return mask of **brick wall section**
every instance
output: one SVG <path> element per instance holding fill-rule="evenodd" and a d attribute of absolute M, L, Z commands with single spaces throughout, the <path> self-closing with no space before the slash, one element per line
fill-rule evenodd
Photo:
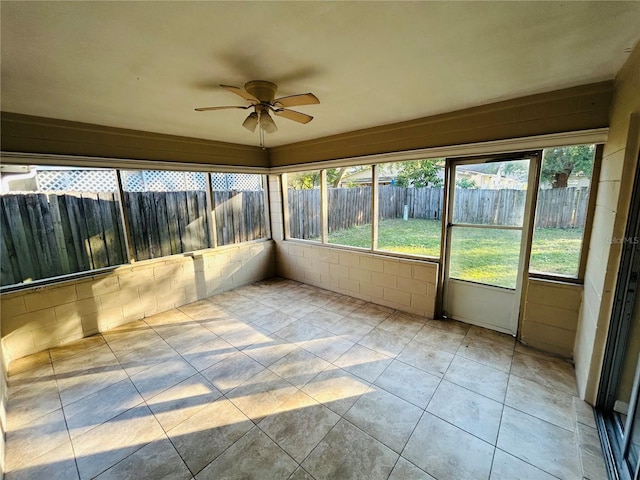
<path fill-rule="evenodd" d="M 119 267 L 108 273 L 0 295 L 0 310 L 2 345 L 6 362 L 140 319 L 231 289 L 263 279 L 273 275 L 274 242 L 264 241 L 223 247 L 190 254 L 167 257 Z"/>
<path fill-rule="evenodd" d="M 390 257 L 363 252 L 363 253 L 321 245 L 291 241 L 277 242 L 277 272 L 281 276 L 399 310 L 433 318 L 435 305 L 438 264 Z"/>
<path fill-rule="evenodd" d="M 582 301 L 583 286 L 535 279 L 529 279 L 525 309 L 521 329 L 521 342 L 536 348 L 568 358 L 572 358 L 580 309 Z"/>

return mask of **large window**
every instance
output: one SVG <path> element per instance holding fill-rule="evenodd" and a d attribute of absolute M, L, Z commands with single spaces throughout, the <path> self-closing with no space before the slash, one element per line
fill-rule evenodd
<path fill-rule="evenodd" d="M 213 203 L 215 207 L 215 215 L 217 246 L 226 245 L 250 241 L 267 237 L 267 225 L 265 213 L 265 205 L 264 176 L 253 174 L 226 174 L 216 173 L 211 175 L 211 183 L 213 195 Z"/>
<path fill-rule="evenodd" d="M 427 159 L 422 160 L 381 164 L 378 168 L 378 208 L 379 212 L 378 235 L 378 249 L 391 252 L 436 257 L 440 256 L 442 210 L 444 174 L 444 159 Z"/>
<path fill-rule="evenodd" d="M 328 205 L 328 243 L 337 244 L 355 247 L 370 248 L 372 239 L 371 230 L 371 210 L 372 166 L 327 169 Z"/>
<path fill-rule="evenodd" d="M 0 258 L 2 287 L 128 263 L 219 246 L 256 240 L 269 236 L 263 175 L 149 170 L 120 170 L 120 183 L 117 171 L 112 169 L 1 165 L 0 170 Z"/>
<path fill-rule="evenodd" d="M 580 145 L 575 146 L 544 149 L 535 219 L 530 265 L 530 272 L 573 277 L 578 277 L 584 232 L 588 208 L 591 179 L 594 166 L 595 145 Z"/>
<path fill-rule="evenodd" d="M 103 169 L 55 168 L 3 165 L 1 172 L 2 186 L 0 208 L 1 285 L 5 286 L 122 264 L 128 261 L 125 238 L 117 192 L 116 170 Z"/>
<path fill-rule="evenodd" d="M 133 255 L 137 261 L 202 249 L 212 246 L 207 218 L 206 183 L 206 174 L 197 172 L 155 171 L 146 170 L 142 171 L 122 171 L 124 199 L 132 245 Z"/>
<path fill-rule="evenodd" d="M 288 231 L 289 238 L 312 240 L 320 241 L 322 231 L 321 210 L 321 192 L 320 188 L 321 178 L 321 174 L 319 170 L 314 171 L 310 171 L 291 173 L 287 175 L 287 194 L 289 218 Z"/>
<path fill-rule="evenodd" d="M 378 213 L 377 232 L 373 231 L 372 223 L 373 165 L 367 165 L 292 173 L 286 174 L 288 218 L 287 238 L 323 241 L 323 228 L 326 235 L 325 243 L 344 246 L 372 249 L 375 235 L 379 241 L 375 250 L 404 254 L 436 257 L 440 255 L 444 159 L 436 159 L 382 164 L 377 166 L 378 190 L 377 203 Z M 323 174 L 325 178 L 326 200 L 323 204 L 322 194 Z M 324 211 L 327 219 L 322 221 Z"/>

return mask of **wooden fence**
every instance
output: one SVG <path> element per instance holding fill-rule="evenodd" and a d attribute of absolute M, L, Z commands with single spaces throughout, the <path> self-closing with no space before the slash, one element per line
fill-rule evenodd
<path fill-rule="evenodd" d="M 456 189 L 454 221 L 460 223 L 506 225 L 522 225 L 526 190 Z M 535 227 L 552 228 L 583 228 L 585 223 L 588 200 L 588 188 L 541 189 L 538 197 Z M 408 218 L 431 219 L 442 219 L 442 188 L 407 188 L 382 185 L 379 189 L 379 216 L 380 220 L 403 218 L 404 206 L 408 206 Z M 328 189 L 329 211 L 328 216 L 329 232 L 371 223 L 371 187 Z M 304 239 L 319 238 L 321 233 L 320 206 L 320 193 L 319 189 L 307 190 L 292 190 L 288 194 L 290 237 Z"/>
<path fill-rule="evenodd" d="M 2 286 L 127 263 L 128 259 L 122 220 L 116 194 L 112 193 L 76 193 L 54 194 L 27 193 L 2 195 L 0 199 L 0 282 Z M 213 244 L 207 219 L 205 191 L 180 191 L 176 192 L 124 192 L 123 201 L 128 213 L 132 252 L 136 261 L 207 248 Z M 264 211 L 264 195 L 262 191 L 223 191 L 214 193 L 217 245 L 225 245 L 266 237 L 266 221 Z"/>

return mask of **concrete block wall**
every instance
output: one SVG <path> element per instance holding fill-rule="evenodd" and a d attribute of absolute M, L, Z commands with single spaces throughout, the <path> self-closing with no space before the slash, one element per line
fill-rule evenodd
<path fill-rule="evenodd" d="M 528 283 L 526 300 L 521 328 L 521 342 L 533 347 L 568 358 L 572 358 L 582 298 L 583 286 L 538 279 L 529 279 Z"/>
<path fill-rule="evenodd" d="M 325 245 L 317 245 L 293 241 L 282 241 L 277 243 L 276 260 L 277 272 L 280 276 L 298 281 L 406 312 L 433 318 L 435 307 L 438 264 L 385 256 L 369 253 L 346 250 Z"/>
<path fill-rule="evenodd" d="M 0 295 L 0 313 L 3 354 L 6 366 L 12 360 L 165 311 L 212 295 L 273 276 L 274 244 L 271 240 L 228 246 L 141 262 L 116 268 L 110 272 L 4 294 Z"/>

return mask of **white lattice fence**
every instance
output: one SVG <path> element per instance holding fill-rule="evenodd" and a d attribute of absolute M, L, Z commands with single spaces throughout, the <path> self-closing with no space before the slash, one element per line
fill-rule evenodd
<path fill-rule="evenodd" d="M 112 192 L 117 190 L 117 180 L 115 170 L 91 169 L 66 169 L 62 170 L 37 170 L 36 174 L 38 190 L 44 192 L 76 191 L 93 192 Z"/>

